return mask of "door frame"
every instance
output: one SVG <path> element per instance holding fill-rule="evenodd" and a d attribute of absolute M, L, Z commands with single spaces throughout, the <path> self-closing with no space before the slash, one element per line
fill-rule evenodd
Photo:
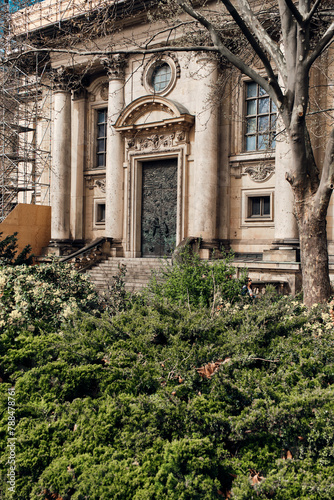
<path fill-rule="evenodd" d="M 176 244 L 177 246 L 182 239 L 183 226 L 182 221 L 182 212 L 183 202 L 182 189 L 183 181 L 182 183 L 183 172 L 181 155 L 174 152 L 168 154 L 152 155 L 143 155 L 133 158 L 132 180 L 131 184 L 132 186 L 130 198 L 133 202 L 130 211 L 130 251 L 131 257 L 141 257 L 141 228 L 142 206 L 142 165 L 146 162 L 172 159 L 176 159 L 177 165 L 177 204 L 176 227 Z"/>
<path fill-rule="evenodd" d="M 177 218 L 178 210 L 178 202 L 179 198 L 178 193 L 178 183 L 179 185 L 178 176 L 179 172 L 178 167 L 178 157 L 170 155 L 165 155 L 162 157 L 157 159 L 141 160 L 140 170 L 141 170 L 140 174 L 141 178 L 140 183 L 140 191 L 138 192 L 138 196 L 140 199 L 140 209 L 139 226 L 137 226 L 140 234 L 139 242 L 140 244 L 140 253 L 143 258 L 142 251 L 142 240 L 141 242 L 142 234 L 142 207 L 143 187 L 142 183 L 143 175 L 143 167 L 146 163 L 155 162 L 163 163 L 165 161 L 171 160 L 175 160 L 175 164 L 177 169 L 176 178 L 177 179 L 176 192 L 176 223 L 175 240 L 177 239 L 177 235 L 178 231 L 177 224 L 178 216 Z M 152 258 L 161 258 L 164 256 L 152 255 Z M 149 258 L 147 255 L 144 257 Z"/>

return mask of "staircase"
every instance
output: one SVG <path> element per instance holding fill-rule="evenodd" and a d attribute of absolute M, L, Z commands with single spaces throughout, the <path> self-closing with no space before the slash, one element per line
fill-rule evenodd
<path fill-rule="evenodd" d="M 166 261 L 158 258 L 125 258 L 109 257 L 108 259 L 102 262 L 88 271 L 86 272 L 90 277 L 90 279 L 100 291 L 107 290 L 108 285 L 112 284 L 113 277 L 117 275 L 120 266 L 125 265 L 127 271 L 125 277 L 125 288 L 127 291 L 136 292 L 141 290 L 148 285 L 151 275 L 151 271 L 159 271 L 163 265 L 166 265 Z"/>

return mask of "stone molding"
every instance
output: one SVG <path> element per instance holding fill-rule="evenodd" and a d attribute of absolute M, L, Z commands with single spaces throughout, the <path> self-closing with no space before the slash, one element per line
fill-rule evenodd
<path fill-rule="evenodd" d="M 149 94 L 160 95 L 167 95 L 174 87 L 176 83 L 177 79 L 179 79 L 181 75 L 181 70 L 179 62 L 176 54 L 172 53 L 168 53 L 164 54 L 161 54 L 157 56 L 152 56 L 145 65 L 142 72 L 141 77 L 141 84 Z M 171 70 L 171 78 L 169 83 L 165 88 L 158 92 L 152 87 L 151 81 L 153 73 L 156 67 L 163 63 L 168 64 Z"/>
<path fill-rule="evenodd" d="M 153 129 L 155 134 L 162 130 L 164 134 L 167 127 L 174 132 L 188 130 L 193 126 L 195 120 L 194 116 L 189 114 L 185 107 L 179 104 L 160 96 L 144 96 L 134 101 L 128 106 L 123 111 L 114 124 L 114 128 L 120 132 L 132 135 L 139 132 L 147 134 Z M 139 121 L 140 117 L 149 112 L 155 111 L 159 111 L 165 114 L 166 117 L 158 121 L 141 123 Z"/>

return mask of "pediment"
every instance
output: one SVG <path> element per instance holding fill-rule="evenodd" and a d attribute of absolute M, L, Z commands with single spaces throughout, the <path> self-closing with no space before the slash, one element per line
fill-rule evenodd
<path fill-rule="evenodd" d="M 194 121 L 194 117 L 180 104 L 163 97 L 149 96 L 145 96 L 134 101 L 125 108 L 115 123 L 114 128 L 120 131 L 134 130 L 171 125 L 174 123 L 185 123 L 192 125 Z"/>

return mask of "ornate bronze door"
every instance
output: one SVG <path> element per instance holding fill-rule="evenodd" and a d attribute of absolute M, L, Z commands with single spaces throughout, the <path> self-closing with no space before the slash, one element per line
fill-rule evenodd
<path fill-rule="evenodd" d="M 176 236 L 177 191 L 177 160 L 175 159 L 144 162 L 142 166 L 142 206 L 141 229 L 141 251 L 143 257 L 157 257 L 171 254 L 175 248 Z"/>

